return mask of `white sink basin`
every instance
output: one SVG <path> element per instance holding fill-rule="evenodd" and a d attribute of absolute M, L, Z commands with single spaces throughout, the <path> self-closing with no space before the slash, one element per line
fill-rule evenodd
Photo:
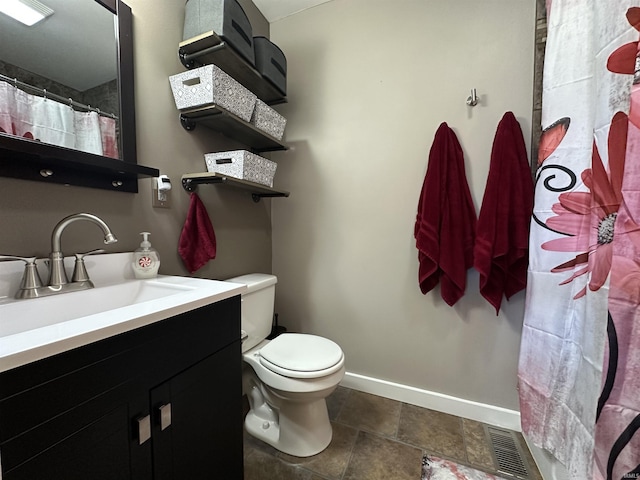
<path fill-rule="evenodd" d="M 155 279 L 142 280 L 124 279 L 117 283 L 82 291 L 26 300 L 17 300 L 6 298 L 0 303 L 0 372 L 46 357 L 171 317 L 242 293 L 247 287 L 228 282 L 173 276 L 160 276 Z"/>
<path fill-rule="evenodd" d="M 17 300 L 0 306 L 0 338 L 73 320 L 140 304 L 154 300 L 182 294 L 196 290 L 196 286 L 174 284 L 161 280 L 128 280 L 120 284 L 81 291 L 27 300 Z"/>

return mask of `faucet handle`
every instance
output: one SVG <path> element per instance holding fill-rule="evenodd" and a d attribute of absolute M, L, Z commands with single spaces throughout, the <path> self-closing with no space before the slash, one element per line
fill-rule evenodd
<path fill-rule="evenodd" d="M 25 268 L 20 287 L 16 296 L 18 298 L 27 298 L 28 294 L 27 291 L 33 294 L 36 288 L 42 287 L 42 282 L 39 275 L 36 264 L 36 257 L 23 257 L 7 255 L 0 255 L 0 261 L 18 260 L 25 262 Z"/>
<path fill-rule="evenodd" d="M 9 261 L 13 260 L 24 261 L 27 265 L 33 263 L 34 265 L 37 257 L 24 257 L 9 255 L 0 255 L 0 261 Z"/>
<path fill-rule="evenodd" d="M 76 257 L 76 260 L 83 260 L 85 256 L 102 253 L 106 252 L 105 251 L 104 249 L 96 249 L 83 253 L 78 253 L 73 255 Z"/>
<path fill-rule="evenodd" d="M 97 249 L 84 253 L 79 253 L 75 254 L 76 259 L 73 273 L 72 278 L 72 282 L 91 282 L 88 275 L 84 262 L 84 257 L 89 255 L 102 253 L 106 250 L 102 249 Z"/>

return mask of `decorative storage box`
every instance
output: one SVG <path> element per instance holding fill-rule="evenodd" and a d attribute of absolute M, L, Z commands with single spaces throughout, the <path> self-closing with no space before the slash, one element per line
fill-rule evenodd
<path fill-rule="evenodd" d="M 260 156 L 244 150 L 220 152 L 205 154 L 205 160 L 208 171 L 218 173 L 232 177 L 249 181 L 272 187 L 277 164 L 267 159 Z"/>
<path fill-rule="evenodd" d="M 185 18 L 183 32 L 183 40 L 187 40 L 212 30 L 248 61 L 251 65 L 255 65 L 252 31 L 251 25 L 241 5 L 235 0 L 188 0 L 185 6 Z"/>
<path fill-rule="evenodd" d="M 267 133 L 277 139 L 282 140 L 286 124 L 286 118 L 262 101 L 258 99 L 253 113 L 251 119 L 251 123 L 260 130 Z"/>
<path fill-rule="evenodd" d="M 243 120 L 249 123 L 255 106 L 257 96 L 251 92 L 215 65 L 207 65 L 168 77 L 170 82 L 176 106 L 180 110 L 185 110 L 201 106 L 215 105 L 235 114 Z"/>
<path fill-rule="evenodd" d="M 253 38 L 255 57 L 255 64 L 256 68 L 264 77 L 268 79 L 280 90 L 283 95 L 286 95 L 286 79 L 287 63 L 286 58 L 281 49 L 264 37 L 258 36 Z"/>

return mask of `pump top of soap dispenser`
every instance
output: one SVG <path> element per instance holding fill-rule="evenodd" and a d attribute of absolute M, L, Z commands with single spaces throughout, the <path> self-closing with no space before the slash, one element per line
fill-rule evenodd
<path fill-rule="evenodd" d="M 139 234 L 143 236 L 143 240 L 140 245 L 140 248 L 144 250 L 148 250 L 151 248 L 151 244 L 149 240 L 148 239 L 150 232 L 142 232 Z"/>

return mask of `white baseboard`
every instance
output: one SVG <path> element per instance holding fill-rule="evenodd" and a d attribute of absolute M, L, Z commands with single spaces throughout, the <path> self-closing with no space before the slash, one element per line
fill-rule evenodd
<path fill-rule="evenodd" d="M 521 432 L 520 412 L 500 407 L 471 401 L 439 393 L 361 375 L 347 372 L 340 385 L 352 389 L 388 398 L 410 404 L 474 420 L 498 427 Z"/>

